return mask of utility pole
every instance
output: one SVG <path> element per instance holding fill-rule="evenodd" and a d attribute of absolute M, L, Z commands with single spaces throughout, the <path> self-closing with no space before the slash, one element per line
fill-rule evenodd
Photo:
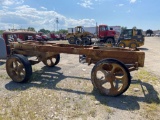
<path fill-rule="evenodd" d="M 58 24 L 59 22 L 57 17 L 56 19 L 57 29 L 57 33 L 58 31 Z"/>

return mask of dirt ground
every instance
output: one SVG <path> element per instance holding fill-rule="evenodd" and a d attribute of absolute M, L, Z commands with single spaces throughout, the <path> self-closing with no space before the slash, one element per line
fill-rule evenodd
<path fill-rule="evenodd" d="M 90 80 L 90 76 L 93 65 L 88 66 L 87 64 L 79 64 L 79 55 L 61 54 L 61 61 L 56 67 L 52 68 L 48 68 L 42 63 L 37 64 L 32 66 L 33 74 L 30 82 L 23 84 L 19 84 L 12 81 L 8 76 L 5 69 L 5 60 L 0 60 L 0 94 L 1 98 L 0 103 L 0 120 L 118 120 L 159 120 L 160 114 L 159 115 L 160 107 L 160 78 L 160 73 L 159 69 L 160 67 L 160 63 L 158 62 L 160 57 L 159 52 L 160 38 L 156 37 L 155 38 L 151 37 L 152 38 L 147 37 L 144 46 L 139 48 L 146 53 L 145 63 L 145 67 L 141 68 L 137 71 L 131 72 L 132 78 L 132 82 L 128 90 L 122 95 L 118 97 L 112 97 L 102 96 L 100 93 L 93 89 L 93 86 Z"/>
<path fill-rule="evenodd" d="M 147 37 L 145 38 L 146 42 L 145 40 L 145 45 L 140 48 L 141 50 L 145 52 L 146 57 L 145 58 L 145 68 L 146 68 L 151 72 L 152 72 L 156 75 L 160 76 L 160 70 L 159 72 L 160 65 L 160 61 L 159 63 L 160 58 L 160 54 L 159 50 L 160 46 L 159 48 L 160 42 L 160 37 Z"/>

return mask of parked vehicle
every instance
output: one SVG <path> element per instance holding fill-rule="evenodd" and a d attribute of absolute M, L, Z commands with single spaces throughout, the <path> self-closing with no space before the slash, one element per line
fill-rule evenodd
<path fill-rule="evenodd" d="M 7 56 L 7 52 L 5 40 L 1 37 L 0 38 L 0 49 L 1 47 L 0 54 L 0 59 L 5 59 Z"/>
<path fill-rule="evenodd" d="M 39 32 L 36 34 L 42 37 L 42 40 L 47 41 L 49 40 L 49 37 L 42 32 Z"/>
<path fill-rule="evenodd" d="M 12 30 L 8 31 L 4 31 L 1 38 L 0 39 L 0 49 L 1 47 L 0 54 L 0 59 L 4 59 L 8 57 L 7 56 L 10 54 L 10 50 L 9 43 L 12 42 L 22 42 L 28 40 L 36 40 L 36 32 L 24 30 Z"/>
<path fill-rule="evenodd" d="M 125 47 L 123 48 L 127 47 L 132 48 L 136 48 L 141 46 L 144 45 L 144 41 L 145 41 L 143 33 L 142 35 L 142 30 L 140 29 L 127 29 L 123 30 L 120 36 L 118 41 L 118 45 L 116 46 L 121 47 Z"/>
<path fill-rule="evenodd" d="M 160 33 L 156 33 L 155 36 L 160 37 Z"/>
<path fill-rule="evenodd" d="M 41 36 L 40 35 L 36 35 L 36 40 L 41 41 L 43 40 Z"/>
<path fill-rule="evenodd" d="M 69 41 L 70 44 L 72 40 L 72 44 L 75 44 L 78 39 L 77 40 L 78 36 L 80 38 L 90 39 L 88 38 L 98 38 L 100 42 L 106 43 L 110 43 L 115 44 L 116 42 L 115 38 L 116 36 L 116 31 L 114 30 L 110 30 L 110 27 L 106 25 L 98 25 L 100 26 L 92 27 L 86 27 L 78 26 L 75 28 L 69 28 L 68 31 L 67 38 Z"/>
<path fill-rule="evenodd" d="M 59 36 L 58 36 L 53 33 L 49 33 L 49 36 L 51 40 L 58 40 L 59 38 Z"/>
<path fill-rule="evenodd" d="M 66 39 L 67 38 L 69 43 L 71 44 L 86 45 L 90 45 L 91 43 L 91 38 L 93 35 L 93 34 L 89 32 L 84 30 L 82 26 L 78 26 L 75 28 L 75 32 L 69 33 L 66 35 Z"/>
<path fill-rule="evenodd" d="M 66 39 L 66 35 L 64 34 L 60 34 L 50 33 L 49 36 L 51 40 L 65 40 Z"/>

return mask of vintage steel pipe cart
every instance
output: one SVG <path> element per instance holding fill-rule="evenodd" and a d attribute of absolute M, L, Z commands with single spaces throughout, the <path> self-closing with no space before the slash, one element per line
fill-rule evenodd
<path fill-rule="evenodd" d="M 95 64 L 91 72 L 91 80 L 94 87 L 98 89 L 100 93 L 105 95 L 112 96 L 116 96 L 120 95 L 126 91 L 129 88 L 131 81 L 130 71 L 137 70 L 139 66 L 140 67 L 144 67 L 144 63 L 145 53 L 136 49 L 113 48 L 109 47 L 91 46 L 83 46 L 64 44 L 59 44 L 46 42 L 46 43 L 42 42 L 33 41 L 29 41 L 25 42 L 14 42 L 10 43 L 11 54 L 8 58 L 6 62 L 6 70 L 11 79 L 16 82 L 27 82 L 30 78 L 32 74 L 32 65 L 36 64 L 42 61 L 46 66 L 52 67 L 58 64 L 60 60 L 60 53 L 74 54 L 85 55 L 85 59 L 89 66 L 91 63 Z M 29 60 L 28 57 L 35 57 L 37 58 L 33 60 Z"/>

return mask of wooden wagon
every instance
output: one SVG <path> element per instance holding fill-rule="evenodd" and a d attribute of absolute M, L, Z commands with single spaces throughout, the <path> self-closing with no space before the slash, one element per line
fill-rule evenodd
<path fill-rule="evenodd" d="M 16 82 L 27 82 L 30 78 L 32 74 L 32 65 L 42 62 L 47 66 L 49 67 L 53 67 L 59 63 L 60 61 L 60 53 L 73 54 L 77 54 L 85 56 L 85 61 L 89 64 L 87 65 L 94 64 L 95 64 L 91 72 L 91 80 L 94 87 L 98 89 L 100 93 L 105 95 L 112 96 L 116 96 L 120 95 L 126 91 L 129 88 L 131 81 L 130 71 L 137 70 L 139 66 L 140 67 L 144 66 L 145 53 L 136 49 L 129 49 L 108 47 L 90 46 L 83 46 L 64 44 L 48 43 L 33 41 L 28 41 L 24 42 L 14 42 L 10 43 L 11 54 L 8 58 L 6 62 L 6 70 L 11 79 Z M 37 58 L 33 60 L 29 60 L 28 57 L 35 57 Z"/>

